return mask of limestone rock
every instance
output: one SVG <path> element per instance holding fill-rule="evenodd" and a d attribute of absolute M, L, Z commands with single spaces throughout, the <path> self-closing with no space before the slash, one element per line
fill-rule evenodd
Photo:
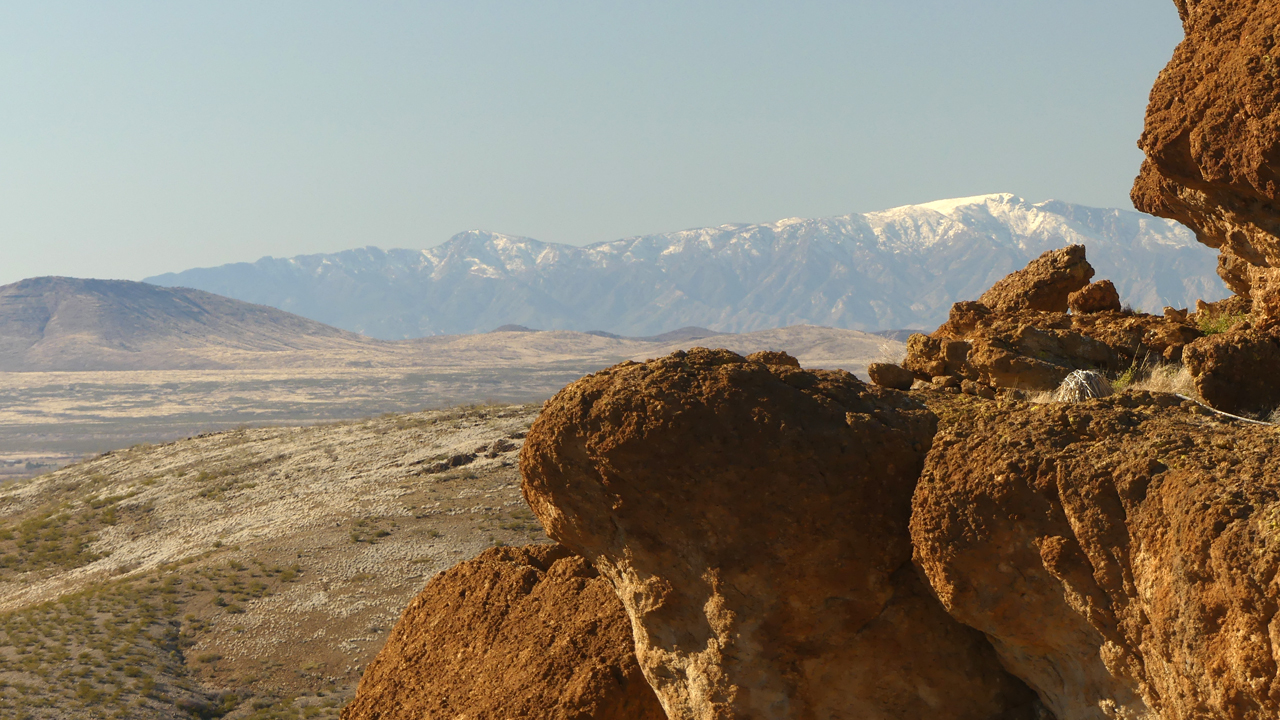
<path fill-rule="evenodd" d="M 907 529 L 911 493 L 935 428 L 935 418 L 908 395 L 864 384 L 848 373 L 749 361 L 728 351 L 697 349 L 642 363 L 625 363 L 583 378 L 550 400 L 531 429 L 520 457 L 526 498 L 551 536 L 587 558 L 612 582 L 634 625 L 638 661 L 673 720 L 724 718 L 918 718 L 1033 718 L 1034 696 L 999 666 L 984 638 L 949 619 L 913 570 Z"/>
<path fill-rule="evenodd" d="M 465 717 L 471 720 L 505 720 L 516 717 L 553 718 L 559 720 L 664 720 L 665 714 L 635 661 L 630 625 L 611 587 L 581 558 L 556 545 L 492 549 L 433 578 L 405 610 L 384 647 L 363 675 L 355 699 L 342 711 L 342 720 L 407 720 Z"/>
<path fill-rule="evenodd" d="M 998 282 L 979 298 L 980 303 L 997 312 L 1013 312 L 1023 310 L 1036 310 L 1048 312 L 1067 312 L 1069 296 L 1087 285 L 1095 272 L 1085 258 L 1085 249 L 1083 245 L 1073 245 L 1044 253 L 1021 270 L 1010 274 Z"/>
<path fill-rule="evenodd" d="M 1120 297 L 1113 283 L 1109 280 L 1101 280 L 1090 284 L 1082 289 L 1072 293 L 1068 299 L 1068 305 L 1073 312 L 1080 313 L 1093 313 L 1111 311 L 1120 312 L 1122 308 Z"/>
<path fill-rule="evenodd" d="M 1241 327 L 1202 338 L 1188 345 L 1183 355 L 1184 361 L 1194 380 L 1201 398 L 1215 408 L 1237 414 L 1269 414 L 1280 407 L 1280 328 L 1261 330 L 1251 327 Z"/>
<path fill-rule="evenodd" d="M 1232 291 L 1249 296 L 1252 284 L 1248 266 L 1280 267 L 1280 213 L 1276 211 L 1280 182 L 1280 48 L 1276 47 L 1276 31 L 1280 21 L 1280 4 L 1255 0 L 1175 0 L 1184 26 L 1184 37 L 1151 92 L 1144 132 L 1138 144 L 1147 155 L 1131 195 L 1137 209 L 1181 222 L 1195 230 L 1201 243 L 1220 249 L 1219 273 Z"/>
<path fill-rule="evenodd" d="M 890 363 L 871 363 L 867 368 L 868 375 L 872 382 L 882 387 L 903 390 L 909 390 L 915 381 L 916 377 L 914 373 L 898 365 Z"/>
<path fill-rule="evenodd" d="M 1216 417 L 1190 413 L 1171 395 L 1124 394 L 1073 405 L 954 403 L 937 411 L 943 420 L 915 494 L 911 527 L 917 562 L 951 615 L 990 637 L 1005 667 L 1032 686 L 1058 718 L 1258 720 L 1280 717 L 1280 685 L 1275 658 L 1280 655 L 1280 639 L 1274 619 L 1280 596 L 1280 532 L 1280 477 L 1273 460 L 1280 451 L 1280 437 L 1272 428 L 1219 423 Z"/>

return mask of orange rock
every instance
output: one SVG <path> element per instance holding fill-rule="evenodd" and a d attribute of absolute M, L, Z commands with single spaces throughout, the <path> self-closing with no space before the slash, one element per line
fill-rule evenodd
<path fill-rule="evenodd" d="M 342 720 L 419 720 L 423 718 L 467 718 L 471 720 L 507 720 L 511 718 L 545 718 L 559 720 L 664 720 L 666 716 L 635 661 L 630 624 L 610 586 L 582 558 L 555 544 L 518 548 L 494 548 L 433 578 L 403 613 L 384 647 L 362 676 L 355 699 L 341 712 Z"/>
<path fill-rule="evenodd" d="M 1087 285 L 1094 274 L 1094 270 L 1085 258 L 1085 248 L 1080 244 L 1046 252 L 1031 262 L 1023 269 L 1010 274 L 998 282 L 978 299 L 981 304 L 997 312 L 1013 312 L 1025 310 L 1035 310 L 1047 312 L 1067 312 L 1069 296 Z"/>
<path fill-rule="evenodd" d="M 551 537 L 589 558 L 613 584 L 634 625 L 638 661 L 673 720 L 737 718 L 946 718 L 950 720 L 1034 717 L 1034 695 L 1000 667 L 985 640 L 948 617 L 912 568 L 907 530 L 910 496 L 936 425 L 932 415 L 908 395 L 863 384 L 845 371 L 804 371 L 788 358 L 769 357 L 758 363 L 723 350 L 696 349 L 640 364 L 628 362 L 583 378 L 550 400 L 529 433 L 520 457 L 526 498 Z"/>
<path fill-rule="evenodd" d="M 1220 250 L 1219 273 L 1234 292 L 1249 296 L 1253 282 L 1248 267 L 1280 267 L 1280 217 L 1276 204 L 1280 199 L 1280 51 L 1274 43 L 1280 22 L 1280 2 L 1254 0 L 1175 0 L 1184 26 L 1184 38 L 1151 90 L 1144 131 L 1138 144 L 1147 155 L 1131 194 L 1137 209 L 1181 222 L 1194 229 L 1200 242 Z"/>
<path fill-rule="evenodd" d="M 1215 408 L 1237 414 L 1259 414 L 1265 416 L 1280 408 L 1280 328 L 1261 330 L 1251 327 L 1243 326 L 1196 340 L 1185 348 L 1183 358 L 1202 399 Z"/>
<path fill-rule="evenodd" d="M 1227 424 L 1190 412 L 1171 395 L 1127 394 L 1070 405 L 1033 406 L 1022 403 L 950 403 L 913 500 L 911 531 L 918 564 L 951 615 L 990 637 L 1005 667 L 1031 685 L 1058 718 L 1269 720 L 1280 717 L 1280 686 L 1275 659 L 1280 653 L 1274 610 L 1280 603 L 1280 543 L 1274 520 L 1280 516 L 1280 476 L 1275 467 L 1280 441 L 1273 428 Z"/>
<path fill-rule="evenodd" d="M 1071 311 L 1078 313 L 1094 313 L 1110 311 L 1119 312 L 1122 308 L 1118 292 L 1111 280 L 1101 280 L 1090 284 L 1084 288 L 1072 293 L 1067 300 Z"/>

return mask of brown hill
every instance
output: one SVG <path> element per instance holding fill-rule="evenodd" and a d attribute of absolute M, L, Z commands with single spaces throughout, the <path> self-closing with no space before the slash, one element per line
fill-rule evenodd
<path fill-rule="evenodd" d="M 248 356 L 270 353 L 277 356 L 375 352 L 386 350 L 386 344 L 275 309 L 186 288 L 165 288 L 131 281 L 46 277 L 23 280 L 0 288 L 0 371 L 56 371 L 225 368 L 244 364 Z"/>

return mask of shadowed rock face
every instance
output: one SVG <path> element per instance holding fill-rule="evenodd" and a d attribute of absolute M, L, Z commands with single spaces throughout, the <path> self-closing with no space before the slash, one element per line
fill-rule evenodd
<path fill-rule="evenodd" d="M 1280 717 L 1280 689 L 1275 658 L 1280 651 L 1275 615 L 1280 596 L 1277 572 L 1280 567 L 1280 478 L 1273 467 L 1280 440 L 1272 428 L 1220 424 L 1170 395 L 1129 394 L 1072 405 L 1034 405 L 944 401 L 934 403 L 942 422 L 914 499 L 911 529 L 917 561 L 951 615 L 990 637 L 1005 667 L 1036 689 L 1046 704 L 1062 719 L 1126 718 L 1261 720 Z"/>
<path fill-rule="evenodd" d="M 1131 195 L 1137 209 L 1181 222 L 1194 229 L 1200 242 L 1220 250 L 1219 273 L 1231 289 L 1247 296 L 1255 282 L 1250 269 L 1280 267 L 1280 214 L 1277 203 L 1280 191 L 1280 42 L 1280 3 L 1255 0 L 1175 0 L 1186 35 L 1152 89 L 1144 132 L 1138 144 L 1147 155 Z"/>
<path fill-rule="evenodd" d="M 403 614 L 384 647 L 361 680 L 356 697 L 343 711 L 342 720 L 410 720 L 463 717 L 473 720 L 504 720 L 517 717 L 562 720 L 665 720 L 661 707 L 641 673 L 633 655 L 629 623 L 611 587 L 581 558 L 556 545 L 492 549 L 433 578 Z"/>
<path fill-rule="evenodd" d="M 1184 356 L 1186 364 L 1196 382 L 1197 389 L 1202 398 L 1213 407 L 1236 413 L 1247 413 L 1265 416 L 1280 408 L 1280 377 L 1276 374 L 1280 366 L 1280 327 L 1261 331 L 1250 328 L 1240 328 L 1202 338 L 1188 346 Z"/>
<path fill-rule="evenodd" d="M 781 353 L 743 358 L 727 351 L 697 350 L 648 362 L 619 365 L 573 383 L 549 402 L 528 435 L 521 457 L 525 496 L 551 536 L 592 561 L 613 584 L 634 625 L 638 661 L 672 720 L 692 718 L 1034 718 L 1032 693 L 998 666 L 986 640 L 948 617 L 912 568 L 907 528 L 911 495 L 936 425 L 930 412 L 903 394 L 865 385 L 846 372 L 805 371 Z"/>

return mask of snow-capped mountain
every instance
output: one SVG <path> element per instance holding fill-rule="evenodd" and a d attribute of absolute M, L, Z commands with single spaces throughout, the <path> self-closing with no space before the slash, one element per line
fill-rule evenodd
<path fill-rule="evenodd" d="M 190 287 L 275 307 L 342 328 L 385 339 L 486 331 L 508 323 L 544 329 L 603 330 L 626 335 L 649 335 L 692 324 L 730 333 L 805 323 L 861 330 L 934 327 L 945 320 L 949 306 L 957 300 L 976 298 L 997 280 L 1044 251 L 1069 244 L 1084 244 L 1098 277 L 1113 279 L 1126 303 L 1153 312 L 1166 305 L 1188 307 L 1198 298 L 1216 300 L 1228 294 L 1215 272 L 1215 255 L 1181 225 L 1132 211 L 1092 208 L 1055 201 L 1034 204 L 1010 194 L 995 194 L 823 219 L 789 219 L 767 224 L 736 224 L 624 239 L 578 247 L 478 231 L 464 232 L 429 250 L 383 250 L 374 247 L 189 270 L 146 279 L 157 285 Z"/>

